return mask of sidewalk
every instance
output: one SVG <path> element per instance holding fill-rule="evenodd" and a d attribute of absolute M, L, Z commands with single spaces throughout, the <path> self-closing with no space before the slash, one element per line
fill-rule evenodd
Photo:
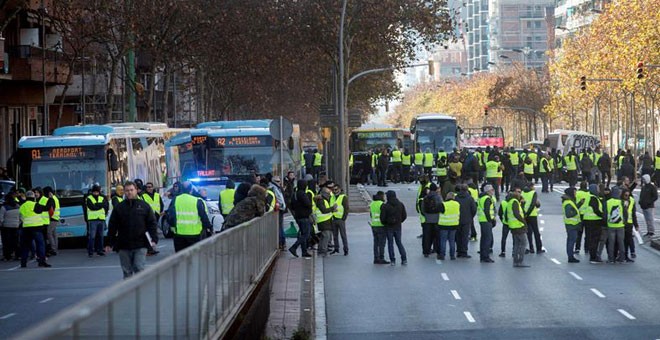
<path fill-rule="evenodd" d="M 309 258 L 295 258 L 287 251 L 282 251 L 276 262 L 271 284 L 270 314 L 264 333 L 265 339 L 291 339 L 294 335 L 302 336 L 306 331 L 310 340 L 313 328 L 314 280 L 314 269 L 315 257 Z"/>

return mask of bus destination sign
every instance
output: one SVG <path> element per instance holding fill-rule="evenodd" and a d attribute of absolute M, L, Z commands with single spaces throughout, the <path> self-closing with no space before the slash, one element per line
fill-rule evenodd
<path fill-rule="evenodd" d="M 386 138 L 392 138 L 393 136 L 393 131 L 371 131 L 369 132 L 357 132 L 357 135 L 358 139 L 367 139 Z"/>
<path fill-rule="evenodd" d="M 81 158 L 85 158 L 92 154 L 91 152 L 92 150 L 80 147 L 60 147 L 62 148 L 42 149 L 31 149 L 31 157 L 33 160 L 48 159 L 64 159 Z"/>
<path fill-rule="evenodd" d="M 220 137 L 216 138 L 216 143 L 217 147 L 232 147 L 255 146 L 271 146 L 272 144 L 269 136 L 234 136 L 230 137 Z"/>

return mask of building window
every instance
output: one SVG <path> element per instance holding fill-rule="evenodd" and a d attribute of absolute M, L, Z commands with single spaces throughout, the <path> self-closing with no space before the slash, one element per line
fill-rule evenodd
<path fill-rule="evenodd" d="M 538 29 L 542 28 L 542 22 L 540 21 L 535 21 L 534 24 L 535 28 Z"/>

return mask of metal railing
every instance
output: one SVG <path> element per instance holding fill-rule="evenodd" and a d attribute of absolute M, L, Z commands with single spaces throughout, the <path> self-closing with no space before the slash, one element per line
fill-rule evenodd
<path fill-rule="evenodd" d="M 228 329 L 277 255 L 278 241 L 278 218 L 276 212 L 245 223 L 202 241 L 151 266 L 137 275 L 104 290 L 61 312 L 30 330 L 17 336 L 18 339 L 145 338 L 221 338 Z"/>

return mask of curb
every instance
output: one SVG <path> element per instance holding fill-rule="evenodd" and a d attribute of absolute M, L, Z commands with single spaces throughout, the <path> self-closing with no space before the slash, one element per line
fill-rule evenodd
<path fill-rule="evenodd" d="M 323 259 L 319 258 L 315 255 L 314 260 L 314 319 L 315 327 L 314 338 L 320 340 L 325 340 L 327 337 L 327 321 L 326 317 L 325 294 L 324 280 Z"/>

